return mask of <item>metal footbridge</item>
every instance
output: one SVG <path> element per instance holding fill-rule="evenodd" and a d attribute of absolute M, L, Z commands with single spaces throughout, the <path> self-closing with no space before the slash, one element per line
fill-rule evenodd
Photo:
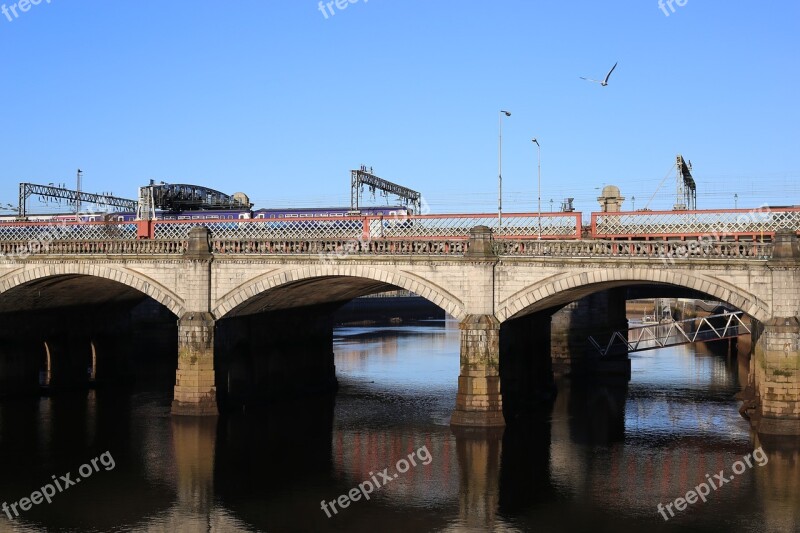
<path fill-rule="evenodd" d="M 621 347 L 626 348 L 629 353 L 685 344 L 734 338 L 751 332 L 750 328 L 742 321 L 743 312 L 737 311 L 677 321 L 672 321 L 636 327 L 621 331 L 615 331 L 606 343 L 602 344 L 593 337 L 589 337 L 590 344 L 603 356 Z"/>

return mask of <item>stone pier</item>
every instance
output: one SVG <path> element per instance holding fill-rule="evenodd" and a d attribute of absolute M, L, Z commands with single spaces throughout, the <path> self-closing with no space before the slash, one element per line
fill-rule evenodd
<path fill-rule="evenodd" d="M 505 426 L 502 410 L 502 398 L 500 390 L 499 361 L 499 323 L 495 317 L 486 315 L 468 316 L 460 325 L 461 335 L 460 349 L 461 353 L 460 374 L 458 380 L 458 390 L 456 398 L 456 408 L 450 423 L 455 426 L 490 427 Z"/>
<path fill-rule="evenodd" d="M 205 416 L 218 415 L 216 393 L 214 363 L 214 336 L 215 322 L 210 313 L 190 314 L 182 316 L 179 322 L 178 341 L 178 366 L 172 406 L 172 413 L 176 415 Z"/>
<path fill-rule="evenodd" d="M 620 376 L 630 379 L 630 361 L 624 346 L 620 345 L 613 351 L 599 360 L 597 350 L 589 343 L 589 336 L 593 337 L 599 344 L 605 346 L 614 332 L 627 330 L 628 324 L 626 313 L 626 292 L 624 288 L 615 288 L 592 294 L 569 304 L 554 314 L 552 318 L 551 349 L 554 373 L 558 375 L 609 375 Z"/>
<path fill-rule="evenodd" d="M 773 258 L 769 261 L 774 294 L 773 311 L 775 317 L 762 323 L 763 329 L 756 344 L 754 357 L 751 363 L 751 382 L 756 394 L 746 395 L 744 409 L 752 409 L 751 420 L 761 436 L 787 436 L 800 437 L 800 317 L 800 277 L 796 270 L 800 257 L 800 246 L 796 233 L 783 231 L 776 234 Z"/>
<path fill-rule="evenodd" d="M 216 321 L 210 310 L 211 294 L 211 263 L 213 259 L 210 246 L 210 231 L 204 227 L 194 227 L 189 234 L 189 247 L 183 258 L 187 261 L 185 275 L 186 284 L 192 289 L 187 293 L 186 308 L 195 310 L 184 313 L 178 320 L 178 363 L 172 408 L 172 413 L 176 415 L 201 416 L 214 416 L 218 414 L 214 365 L 214 344 Z"/>
<path fill-rule="evenodd" d="M 485 226 L 477 226 L 470 231 L 469 251 L 465 255 L 471 262 L 464 268 L 466 276 L 474 282 L 466 306 L 474 312 L 466 316 L 460 323 L 460 370 L 455 410 L 451 418 L 452 426 L 466 426 L 480 428 L 501 427 L 505 425 L 502 409 L 502 398 L 500 388 L 499 361 L 500 345 L 500 323 L 493 313 L 493 297 L 494 269 L 498 259 L 494 251 L 491 230 Z"/>

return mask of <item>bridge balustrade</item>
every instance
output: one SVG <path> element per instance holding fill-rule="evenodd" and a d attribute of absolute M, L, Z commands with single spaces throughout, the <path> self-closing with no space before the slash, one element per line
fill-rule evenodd
<path fill-rule="evenodd" d="M 772 257 L 774 244 L 761 242 L 649 241 L 581 240 L 564 240 L 496 239 L 494 243 L 494 252 L 501 257 L 606 258 L 646 258 L 667 261 L 707 259 L 728 259 L 765 261 Z M 211 238 L 212 253 L 224 255 L 317 255 L 323 260 L 343 259 L 351 256 L 388 255 L 463 256 L 471 248 L 467 239 L 386 239 L 363 241 L 356 238 L 346 239 L 311 240 L 307 239 Z M 42 255 L 76 255 L 109 254 L 135 255 L 144 254 L 183 254 L 187 249 L 187 238 L 152 240 L 63 240 L 43 243 L 35 241 L 19 242 L 0 242 L 0 257 L 19 259 Z"/>
<path fill-rule="evenodd" d="M 495 240 L 495 251 L 499 256 L 556 257 L 593 258 L 603 257 L 616 258 L 626 257 L 635 258 L 659 258 L 668 261 L 684 259 L 723 259 L 727 258 L 742 259 L 767 260 L 772 256 L 772 244 L 761 242 L 710 241 L 702 240 L 676 241 L 632 241 L 610 240 L 550 241 L 512 240 Z"/>

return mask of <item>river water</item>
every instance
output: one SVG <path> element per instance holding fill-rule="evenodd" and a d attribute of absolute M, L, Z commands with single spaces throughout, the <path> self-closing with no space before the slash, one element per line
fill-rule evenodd
<path fill-rule="evenodd" d="M 633 354 L 631 382 L 583 385 L 563 382 L 552 410 L 510 422 L 505 431 L 482 433 L 452 431 L 448 423 L 456 395 L 459 341 L 458 323 L 447 321 L 410 326 L 338 329 L 334 340 L 340 389 L 335 399 L 275 404 L 265 412 L 241 412 L 201 421 L 170 416 L 171 388 L 141 388 L 123 393 L 99 390 L 38 399 L 0 401 L 0 497 L 8 506 L 16 502 L 19 516 L 0 514 L 0 531 L 144 531 L 217 532 L 240 531 L 298 532 L 535 531 L 714 531 L 727 532 L 798 531 L 800 520 L 800 450 L 753 452 L 759 445 L 733 399 L 746 375 L 747 361 L 703 347 L 682 346 Z M 46 502 L 22 511 L 19 501 L 60 478 L 69 472 L 71 481 Z M 705 481 L 709 495 L 680 511 L 674 501 Z"/>

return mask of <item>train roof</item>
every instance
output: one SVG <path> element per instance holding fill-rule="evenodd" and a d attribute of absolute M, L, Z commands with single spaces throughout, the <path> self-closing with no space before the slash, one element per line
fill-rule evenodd
<path fill-rule="evenodd" d="M 261 208 L 252 210 L 257 212 L 264 211 L 326 211 L 343 211 L 345 212 L 353 210 L 348 206 L 340 206 L 336 207 L 304 207 L 298 208 L 294 207 L 276 208 Z M 403 209 L 408 208 L 407 206 L 399 205 L 386 206 L 385 204 L 380 206 L 361 206 L 359 210 L 372 209 Z"/>

